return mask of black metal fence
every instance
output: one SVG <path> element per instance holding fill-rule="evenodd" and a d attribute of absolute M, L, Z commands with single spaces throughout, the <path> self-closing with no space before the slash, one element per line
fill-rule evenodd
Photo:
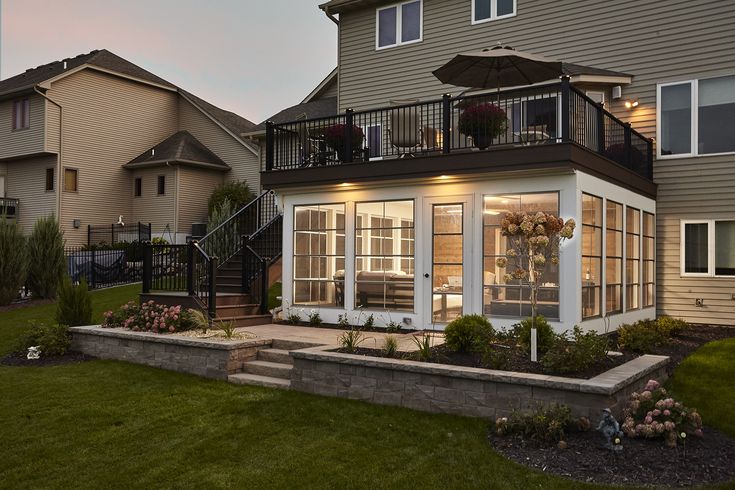
<path fill-rule="evenodd" d="M 652 141 L 634 130 L 570 84 L 566 77 L 559 83 L 499 92 L 453 97 L 445 95 L 442 99 L 355 112 L 351 110 L 335 116 L 267 125 L 265 171 L 287 170 L 313 166 L 336 165 L 420 155 L 426 156 L 512 145 L 523 146 L 554 143 L 573 142 L 610 159 L 647 178 L 651 178 Z"/>
<path fill-rule="evenodd" d="M 269 267 L 282 255 L 283 227 L 283 216 L 279 215 L 250 236 L 243 236 L 242 282 L 244 291 L 249 293 L 253 302 L 257 303 L 261 314 L 265 314 L 267 310 L 269 279 Z"/>
<path fill-rule="evenodd" d="M 88 225 L 88 246 L 101 244 L 112 245 L 119 243 L 142 242 L 151 240 L 151 223 L 145 224 L 137 221 L 137 223 L 121 225 L 120 224 L 100 225 Z"/>
<path fill-rule="evenodd" d="M 85 279 L 89 287 L 93 289 L 134 283 L 142 281 L 143 268 L 144 244 L 139 242 L 119 243 L 114 246 L 72 247 L 65 248 L 67 272 L 73 283 L 77 283 Z"/>

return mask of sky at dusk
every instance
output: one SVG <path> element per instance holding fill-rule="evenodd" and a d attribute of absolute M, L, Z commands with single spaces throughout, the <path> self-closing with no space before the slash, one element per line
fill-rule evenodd
<path fill-rule="evenodd" d="M 298 0 L 0 0 L 2 7 L 0 78 L 4 79 L 41 64 L 105 48 L 216 105 L 235 112 L 257 123 L 284 108 L 300 102 L 336 65 L 336 27 L 318 7 L 319 1 Z"/>

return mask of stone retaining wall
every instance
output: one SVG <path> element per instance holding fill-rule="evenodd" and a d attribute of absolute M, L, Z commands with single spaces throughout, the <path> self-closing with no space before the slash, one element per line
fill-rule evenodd
<path fill-rule="evenodd" d="M 294 362 L 290 389 L 323 395 L 355 399 L 381 404 L 401 406 L 424 411 L 493 418 L 507 415 L 515 409 L 522 410 L 557 403 L 568 405 L 574 416 L 586 416 L 597 421 L 603 408 L 611 408 L 618 417 L 627 398 L 633 391 L 640 390 L 651 377 L 663 382 L 667 376 L 665 368 L 669 361 L 667 356 L 642 356 L 588 380 L 455 366 L 344 354 L 328 351 L 323 347 L 291 352 Z"/>
<path fill-rule="evenodd" d="M 243 363 L 255 359 L 259 348 L 269 345 L 271 341 L 262 339 L 248 340 L 217 341 L 142 332 L 133 332 L 128 330 L 103 328 L 96 326 L 70 327 L 72 338 L 72 350 L 103 359 L 121 360 L 176 371 L 194 374 L 209 378 L 226 379 L 229 374 L 234 374 L 241 371 Z"/>

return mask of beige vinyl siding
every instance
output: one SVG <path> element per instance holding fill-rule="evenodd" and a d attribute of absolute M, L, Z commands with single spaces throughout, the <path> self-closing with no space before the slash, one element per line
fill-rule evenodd
<path fill-rule="evenodd" d="M 232 170 L 226 176 L 226 180 L 243 180 L 247 182 L 252 191 L 257 193 L 260 187 L 259 158 L 255 153 L 246 147 L 186 100 L 182 96 L 179 100 L 179 130 L 187 130 L 197 139 L 230 166 Z"/>
<path fill-rule="evenodd" d="M 224 174 L 221 172 L 197 169 L 183 166 L 179 168 L 178 227 L 179 233 L 190 234 L 192 223 L 207 223 L 208 200 L 213 190 L 224 182 Z"/>
<path fill-rule="evenodd" d="M 168 228 L 172 235 L 176 233 L 175 212 L 175 205 L 177 192 L 176 179 L 176 167 L 167 166 L 133 170 L 129 184 L 125 190 L 127 195 L 132 202 L 131 222 L 151 223 L 153 234 L 163 233 Z M 134 198 L 134 179 L 138 177 L 142 178 L 142 195 Z M 157 181 L 160 174 L 166 178 L 164 195 L 157 195 Z"/>
<path fill-rule="evenodd" d="M 45 177 L 47 168 L 56 168 L 56 156 L 44 156 L 26 159 L 16 160 L 6 164 L 6 196 L 15 199 L 19 199 L 19 223 L 26 234 L 31 232 L 33 226 L 38 218 L 54 214 L 56 209 L 56 195 L 54 191 L 45 192 Z"/>
<path fill-rule="evenodd" d="M 336 78 L 331 82 L 326 86 L 325 86 L 319 96 L 314 99 L 316 100 L 332 97 L 338 97 L 338 83 Z"/>
<path fill-rule="evenodd" d="M 48 93 L 50 97 L 60 103 L 64 109 L 62 159 L 65 167 L 78 169 L 78 192 L 62 192 L 62 210 L 61 223 L 69 243 L 85 243 L 87 225 L 103 225 L 117 222 L 118 216 L 123 215 L 127 220 L 131 213 L 132 180 L 130 171 L 123 169 L 123 165 L 175 132 L 177 128 L 177 93 L 129 81 L 86 68 L 54 83 Z M 138 214 L 134 221 L 156 221 L 157 215 L 150 217 Z M 81 229 L 72 229 L 73 219 L 81 219 Z"/>
<path fill-rule="evenodd" d="M 45 148 L 47 152 L 58 153 L 60 142 L 60 125 L 62 122 L 60 119 L 60 109 L 55 105 L 50 102 L 45 101 L 46 118 L 45 119 L 46 128 L 45 133 Z"/>
<path fill-rule="evenodd" d="M 26 95 L 18 98 L 29 98 L 30 112 L 30 124 L 28 129 L 12 130 L 13 100 L 0 101 L 0 159 L 19 157 L 26 155 L 34 155 L 45 151 L 45 101 L 40 95 Z"/>

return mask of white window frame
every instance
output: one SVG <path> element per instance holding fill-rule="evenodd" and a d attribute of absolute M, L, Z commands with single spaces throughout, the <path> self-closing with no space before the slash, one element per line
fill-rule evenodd
<path fill-rule="evenodd" d="M 735 219 L 689 219 L 685 220 L 680 220 L 680 277 L 701 277 L 724 278 L 733 278 L 733 275 L 720 275 L 716 274 L 715 262 L 716 258 L 715 227 L 717 222 L 730 222 L 735 221 Z M 708 240 L 707 249 L 707 254 L 708 272 L 704 273 L 695 273 L 685 272 L 685 224 L 707 224 L 707 236 Z"/>
<path fill-rule="evenodd" d="M 698 85 L 700 80 L 706 80 L 734 76 L 732 73 L 731 75 L 721 75 L 714 77 L 710 77 L 699 79 L 684 80 L 657 84 L 656 97 L 656 154 L 657 159 L 671 159 L 695 157 L 706 157 L 726 155 L 735 155 L 735 151 L 715 153 L 706 153 L 700 154 L 698 151 L 699 119 L 698 114 L 699 89 Z M 661 108 L 662 102 L 661 91 L 662 87 L 680 85 L 689 84 L 691 88 L 691 131 L 690 152 L 681 154 L 665 155 L 661 154 Z"/>
<path fill-rule="evenodd" d="M 491 16 L 488 18 L 476 20 L 476 7 L 475 5 L 477 0 L 471 0 L 471 21 L 472 25 L 485 23 L 491 21 L 514 17 L 517 15 L 517 0 L 513 0 L 513 11 L 511 14 L 507 14 L 500 16 L 497 15 L 497 0 L 491 0 Z"/>
<path fill-rule="evenodd" d="M 382 50 L 422 42 L 423 38 L 423 19 L 424 15 L 423 6 L 423 0 L 407 0 L 382 7 L 376 9 L 375 24 L 375 50 Z M 416 1 L 419 1 L 419 38 L 414 40 L 404 42 L 401 40 L 402 36 L 402 5 L 412 3 Z M 391 8 L 396 8 L 396 43 L 383 46 L 379 45 L 380 26 L 379 22 L 380 12 Z"/>

